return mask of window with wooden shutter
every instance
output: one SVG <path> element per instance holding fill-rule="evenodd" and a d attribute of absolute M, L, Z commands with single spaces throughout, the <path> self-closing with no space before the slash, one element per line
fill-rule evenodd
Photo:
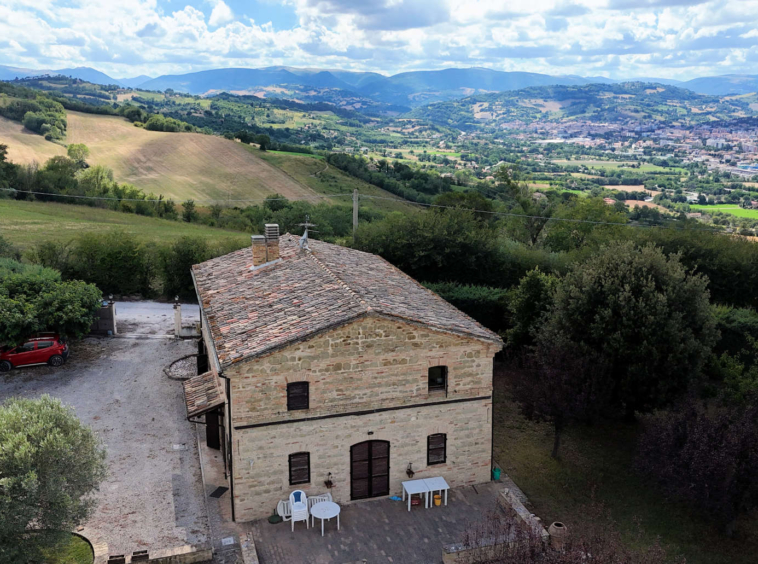
<path fill-rule="evenodd" d="M 310 456 L 308 452 L 289 454 L 289 471 L 290 485 L 294 485 L 308 483 L 310 482 Z"/>
<path fill-rule="evenodd" d="M 447 366 L 435 366 L 428 369 L 428 392 L 439 391 L 447 391 Z"/>
<path fill-rule="evenodd" d="M 446 462 L 446 434 L 434 434 L 428 436 L 427 443 L 427 465 L 441 464 Z"/>
<path fill-rule="evenodd" d="M 287 406 L 288 410 L 305 410 L 309 409 L 309 382 L 295 382 L 287 384 Z"/>

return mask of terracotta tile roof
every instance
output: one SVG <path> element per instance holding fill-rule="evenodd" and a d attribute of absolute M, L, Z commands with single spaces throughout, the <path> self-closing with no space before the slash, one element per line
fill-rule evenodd
<path fill-rule="evenodd" d="M 214 372 L 208 372 L 191 378 L 183 382 L 184 394 L 188 417 L 189 418 L 201 415 L 225 403 L 226 399 L 223 385 L 219 377 Z"/>
<path fill-rule="evenodd" d="M 314 240 L 309 241 L 310 252 L 299 250 L 298 237 L 287 234 L 280 238 L 281 261 L 252 271 L 252 251 L 247 248 L 193 266 L 193 275 L 204 313 L 222 366 L 261 354 L 331 327 L 371 313 L 393 317 L 425 325 L 437 329 L 502 344 L 498 336 L 376 255 Z"/>

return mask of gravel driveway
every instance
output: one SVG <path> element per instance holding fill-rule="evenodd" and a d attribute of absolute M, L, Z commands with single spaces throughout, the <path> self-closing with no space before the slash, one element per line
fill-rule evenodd
<path fill-rule="evenodd" d="M 161 369 L 172 361 L 195 351 L 195 343 L 170 340 L 87 339 L 71 344 L 71 356 L 62 368 L 37 367 L 14 370 L 0 378 L 0 401 L 12 396 L 33 397 L 48 394 L 73 407 L 81 421 L 94 429 L 104 442 L 108 452 L 109 475 L 97 495 L 99 503 L 84 532 L 85 536 L 96 537 L 108 543 L 110 554 L 130 554 L 135 550 L 146 549 L 153 550 L 207 542 L 208 524 L 194 428 L 186 419 L 181 382 L 168 379 Z"/>
<path fill-rule="evenodd" d="M 174 311 L 172 303 L 148 301 L 122 302 L 118 300 L 116 304 L 116 314 L 119 334 L 133 333 L 163 335 L 174 334 Z M 195 304 L 182 304 L 182 317 L 185 322 L 199 321 L 199 306 Z"/>

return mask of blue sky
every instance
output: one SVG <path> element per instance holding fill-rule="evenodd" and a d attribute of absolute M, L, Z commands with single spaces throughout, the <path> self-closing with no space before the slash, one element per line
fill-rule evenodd
<path fill-rule="evenodd" d="M 258 67 L 280 65 L 377 71 L 388 74 L 410 70 L 476 66 L 504 70 L 621 78 L 640 77 L 690 78 L 723 74 L 758 74 L 758 0 L 423 0 L 0 0 L 0 64 L 41 70 L 89 65 L 117 78 L 147 74 L 153 76 L 227 67 Z"/>

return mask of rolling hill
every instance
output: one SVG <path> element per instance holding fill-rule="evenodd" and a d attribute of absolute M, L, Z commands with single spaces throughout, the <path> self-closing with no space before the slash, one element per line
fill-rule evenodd
<path fill-rule="evenodd" d="M 90 149 L 89 163 L 105 165 L 113 169 L 117 179 L 121 182 L 131 183 L 147 192 L 164 195 L 180 201 L 190 198 L 197 200 L 261 199 L 273 193 L 279 193 L 294 199 L 306 198 L 319 199 L 315 192 L 261 159 L 245 145 L 215 136 L 190 133 L 169 133 L 149 131 L 135 127 L 124 118 L 69 112 L 67 143 L 85 143 Z M 0 118 L 0 143 L 8 144 L 11 160 L 18 162 L 43 161 L 56 154 L 65 154 L 65 148 L 46 141 L 40 136 L 26 133 L 20 124 Z"/>
<path fill-rule="evenodd" d="M 723 75 L 725 76 L 703 77 L 681 83 L 677 85 L 702 94 L 719 95 L 742 94 L 758 92 L 758 75 Z"/>
<path fill-rule="evenodd" d="M 8 145 L 8 160 L 17 163 L 28 164 L 35 161 L 41 164 L 53 156 L 66 154 L 66 148 L 60 145 L 46 141 L 43 137 L 26 129 L 17 122 L 0 117 L 0 144 Z"/>
<path fill-rule="evenodd" d="M 599 76 L 558 76 L 526 72 L 507 72 L 484 68 L 452 68 L 429 71 L 410 71 L 388 76 L 373 72 L 277 66 L 262 68 L 235 68 L 213 69 L 178 75 L 165 75 L 154 78 L 147 76 L 117 79 L 90 67 L 81 67 L 61 69 L 32 69 L 0 65 L 0 81 L 49 74 L 61 74 L 103 85 L 116 84 L 126 87 L 161 91 L 170 88 L 178 92 L 201 95 L 221 91 L 248 91 L 255 88 L 291 86 L 302 89 L 311 88 L 342 90 L 369 97 L 375 101 L 390 104 L 416 106 L 431 102 L 454 99 L 477 93 L 516 90 L 533 86 L 560 85 L 607 84 L 635 81 L 674 85 L 702 94 L 717 95 L 728 95 L 758 92 L 758 75 L 729 75 L 701 77 L 686 81 L 664 78 L 632 77 L 616 79 Z"/>
<path fill-rule="evenodd" d="M 415 108 L 409 116 L 429 121 L 438 125 L 470 130 L 482 127 L 498 127 L 508 123 L 544 120 L 574 119 L 598 122 L 622 122 L 626 120 L 659 120 L 671 123 L 688 125 L 716 120 L 751 117 L 757 115 L 749 101 L 738 97 L 724 97 L 700 95 L 684 88 L 637 82 L 616 84 L 563 85 L 531 87 L 516 91 L 480 95 Z"/>
<path fill-rule="evenodd" d="M 292 199 L 307 199 L 313 202 L 349 202 L 354 189 L 367 196 L 378 196 L 381 200 L 366 199 L 362 205 L 380 210 L 393 211 L 410 209 L 412 205 L 400 198 L 327 165 L 318 157 L 284 153 L 262 153 L 254 147 L 215 136 L 190 133 L 167 133 L 144 130 L 119 117 L 68 112 L 68 132 L 65 143 L 84 143 L 90 149 L 89 164 L 106 166 L 113 169 L 117 181 L 130 183 L 148 192 L 171 198 L 178 202 L 191 198 L 201 205 L 210 205 L 209 200 L 218 200 L 235 205 L 235 200 L 260 200 L 276 192 Z M 29 132 L 16 122 L 0 117 L 0 144 L 8 145 L 9 159 L 13 162 L 27 164 L 35 161 L 41 164 L 53 156 L 67 154 L 64 145 L 46 141 L 42 136 Z M 344 193 L 344 198 L 323 197 Z"/>

